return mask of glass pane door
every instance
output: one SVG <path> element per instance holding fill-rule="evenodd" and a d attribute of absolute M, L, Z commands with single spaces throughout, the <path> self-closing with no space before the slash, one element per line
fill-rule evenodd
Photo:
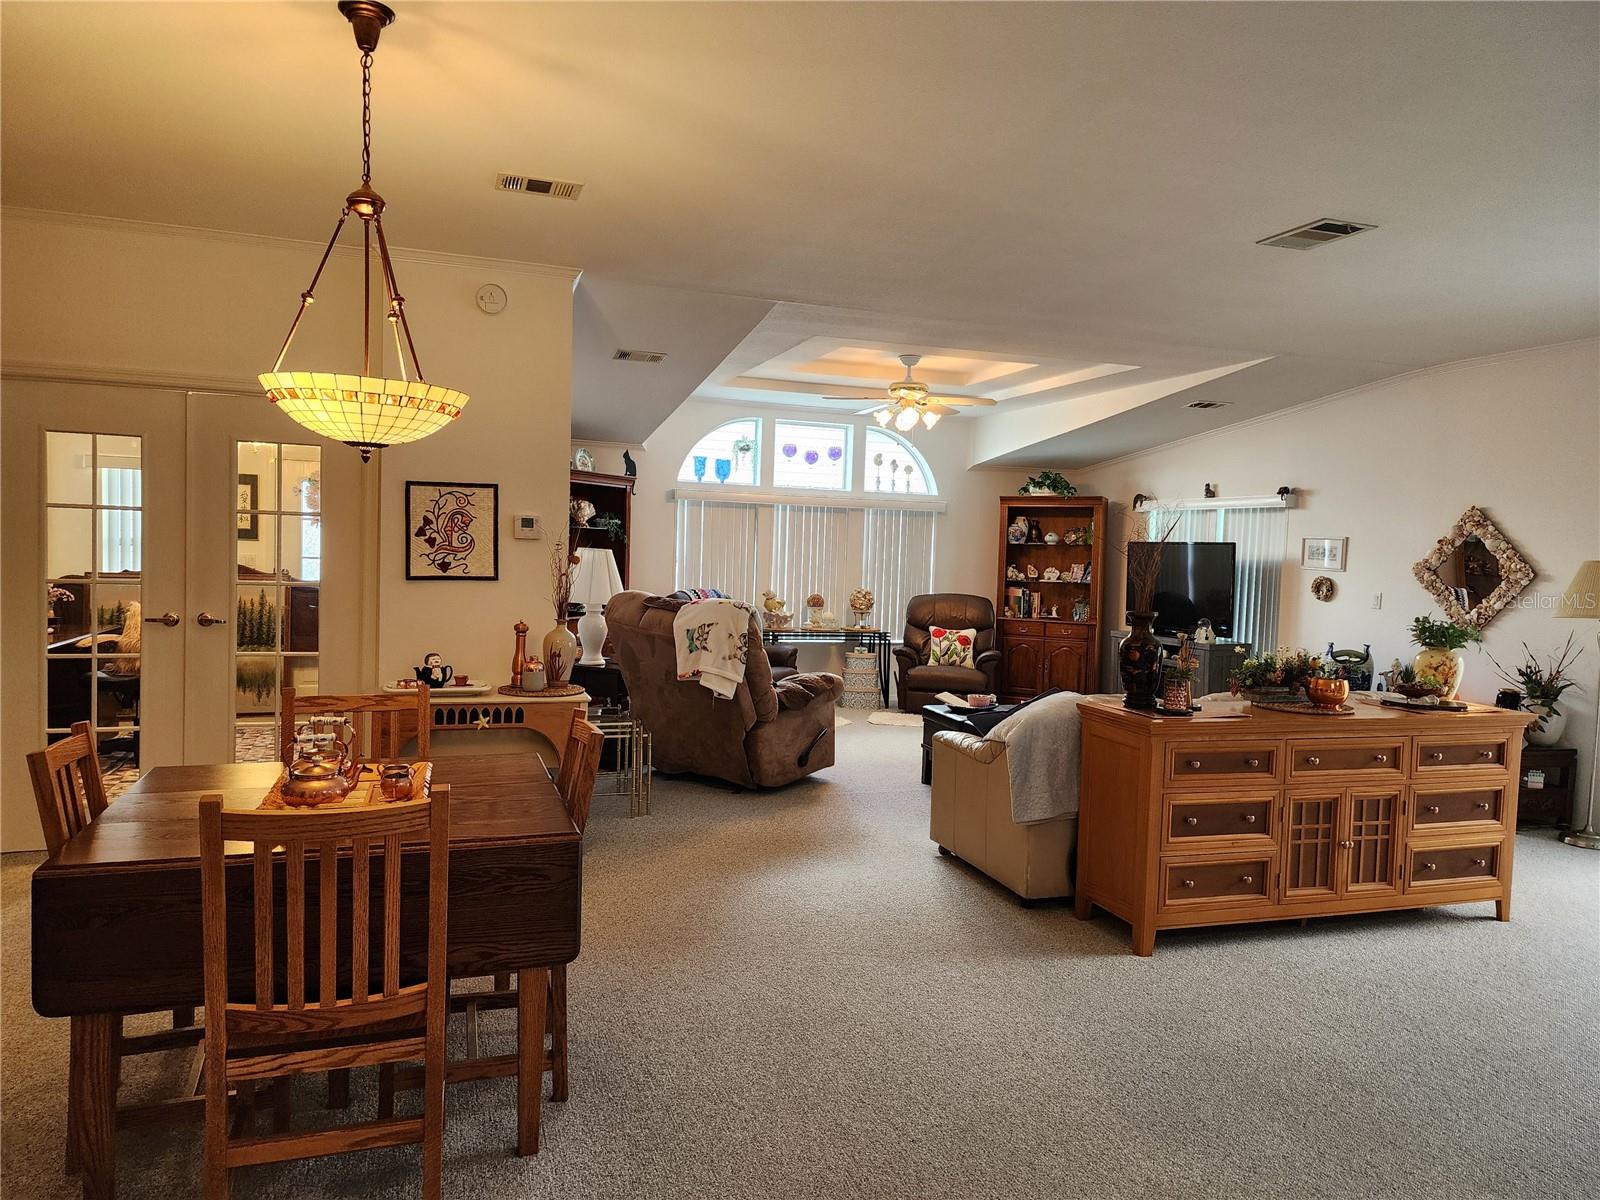
<path fill-rule="evenodd" d="M 47 742 L 66 736 L 77 721 L 92 725 L 109 795 L 116 796 L 137 778 L 140 767 L 141 739 L 144 526 L 142 438 L 135 436 L 59 431 L 45 432 L 46 623 L 43 640 Z"/>
<path fill-rule="evenodd" d="M 322 542 L 321 447 L 294 443 L 239 441 L 234 445 L 237 482 L 235 541 L 234 757 L 236 761 L 272 761 L 278 757 L 277 717 L 283 688 L 293 688 L 302 695 L 318 691 Z"/>

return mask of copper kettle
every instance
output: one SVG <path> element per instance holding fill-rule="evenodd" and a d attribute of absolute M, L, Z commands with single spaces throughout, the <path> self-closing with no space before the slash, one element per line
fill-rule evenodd
<path fill-rule="evenodd" d="M 281 790 L 285 803 L 292 807 L 307 807 L 336 802 L 347 794 L 354 781 L 354 730 L 347 722 L 330 738 L 313 744 L 290 764 Z M 311 731 L 313 738 L 321 734 L 320 724 Z"/>

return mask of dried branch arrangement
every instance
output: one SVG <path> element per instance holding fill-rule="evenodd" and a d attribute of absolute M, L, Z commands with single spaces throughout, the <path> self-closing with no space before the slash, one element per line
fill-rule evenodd
<path fill-rule="evenodd" d="M 1146 521 L 1146 537 L 1140 540 L 1131 533 L 1117 548 L 1127 562 L 1127 576 L 1135 612 L 1149 612 L 1152 608 L 1166 543 L 1182 518 L 1174 517 L 1160 537 L 1154 539 L 1148 538 L 1148 521 Z M 1148 546 L 1153 548 L 1147 551 L 1134 551 L 1135 546 Z"/>
<path fill-rule="evenodd" d="M 560 537 L 552 544 L 550 562 L 552 589 L 551 598 L 554 609 L 555 620 L 559 623 L 566 619 L 574 582 L 573 571 L 579 560 L 569 549 L 564 537 Z"/>

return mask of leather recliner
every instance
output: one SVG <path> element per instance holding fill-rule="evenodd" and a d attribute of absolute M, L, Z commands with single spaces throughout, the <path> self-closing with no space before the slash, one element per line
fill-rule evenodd
<path fill-rule="evenodd" d="M 689 773 L 719 778 L 742 786 L 768 788 L 784 785 L 835 763 L 835 706 L 843 693 L 843 679 L 833 674 L 793 674 L 775 684 L 767 655 L 749 653 L 743 681 L 730 699 L 719 699 L 696 680 L 677 680 L 673 617 L 684 602 L 628 590 L 612 598 L 605 612 L 617 663 L 626 682 L 632 714 L 650 731 L 654 769 L 665 774 Z M 752 614 L 749 629 L 749 646 L 761 646 L 760 626 Z"/>
<path fill-rule="evenodd" d="M 937 694 L 946 690 L 959 695 L 994 692 L 1001 653 L 995 648 L 996 629 L 993 602 L 985 597 L 962 594 L 928 594 L 915 596 L 908 602 L 903 644 L 893 650 L 898 664 L 898 694 L 900 711 L 916 713 L 925 705 L 937 702 Z M 973 668 L 928 664 L 931 626 L 949 629 L 976 629 Z"/>

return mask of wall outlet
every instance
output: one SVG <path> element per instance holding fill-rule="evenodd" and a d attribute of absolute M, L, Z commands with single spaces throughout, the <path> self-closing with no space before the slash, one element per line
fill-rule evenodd
<path fill-rule="evenodd" d="M 515 539 L 532 540 L 541 539 L 543 535 L 542 524 L 538 515 L 534 514 L 518 514 L 513 519 L 513 535 Z"/>
<path fill-rule="evenodd" d="M 1372 594 L 1371 608 L 1374 610 L 1381 610 L 1383 603 L 1383 592 L 1376 592 Z"/>

